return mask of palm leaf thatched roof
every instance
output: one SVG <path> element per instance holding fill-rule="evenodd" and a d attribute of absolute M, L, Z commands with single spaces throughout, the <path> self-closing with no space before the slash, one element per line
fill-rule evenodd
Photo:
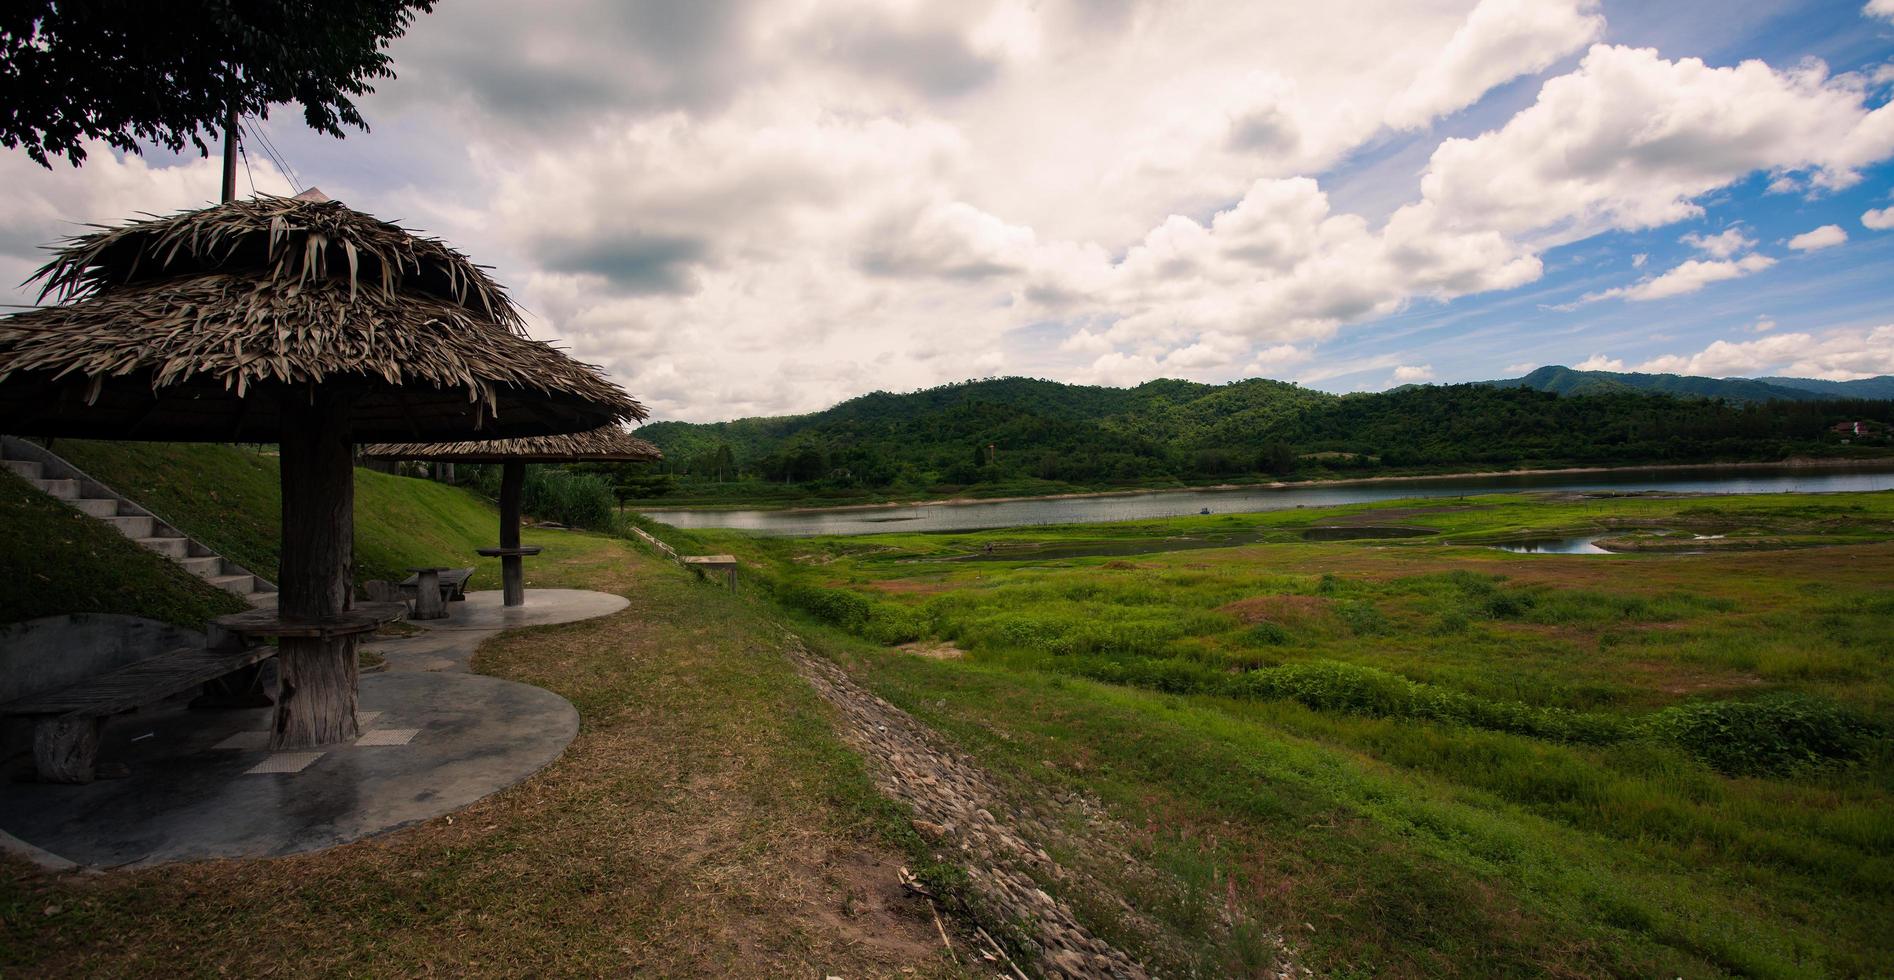
<path fill-rule="evenodd" d="M 567 462 L 590 461 L 630 462 L 654 461 L 663 457 L 657 447 L 613 424 L 582 433 L 497 440 L 438 443 L 379 444 L 362 447 L 362 456 L 381 459 L 482 463 L 509 462 Z"/>
<path fill-rule="evenodd" d="M 356 440 L 502 438 L 575 432 L 646 417 L 645 409 L 594 368 L 526 336 L 521 315 L 487 272 L 453 249 L 310 192 L 295 198 L 262 197 L 105 228 L 70 239 L 35 276 L 47 296 L 64 302 L 0 318 L 0 429 L 19 434 L 137 439 L 268 440 L 276 435 L 282 397 L 306 397 L 312 384 L 349 391 Z"/>

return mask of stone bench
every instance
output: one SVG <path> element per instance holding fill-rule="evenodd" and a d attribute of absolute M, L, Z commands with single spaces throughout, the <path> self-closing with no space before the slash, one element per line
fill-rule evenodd
<path fill-rule="evenodd" d="M 445 569 L 438 572 L 441 600 L 445 602 L 450 601 L 464 601 L 467 584 L 476 570 L 471 567 L 465 568 Z M 401 581 L 399 586 L 404 596 L 416 596 L 420 575 L 416 573 Z"/>
<path fill-rule="evenodd" d="M 81 784 L 91 782 L 97 776 L 97 758 L 102 731 L 109 718 L 145 707 L 251 668 L 276 654 L 275 647 L 235 642 L 212 648 L 191 647 L 175 649 L 57 689 L 0 704 L 0 716 L 28 717 L 34 721 L 33 751 L 38 778 L 44 782 Z"/>

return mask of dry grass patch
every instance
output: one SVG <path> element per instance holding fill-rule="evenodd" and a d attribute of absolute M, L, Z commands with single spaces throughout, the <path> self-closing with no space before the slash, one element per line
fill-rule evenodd
<path fill-rule="evenodd" d="M 1332 602 L 1327 597 L 1308 595 L 1259 595 L 1227 604 L 1216 610 L 1233 616 L 1246 625 L 1268 622 L 1291 629 L 1306 627 L 1314 623 L 1332 619 Z"/>
<path fill-rule="evenodd" d="M 0 877 L 0 974 L 54 976 L 430 974 L 733 976 L 952 976 L 926 907 L 901 894 L 896 872 L 904 860 L 901 816 L 875 795 L 856 758 L 833 739 L 826 710 L 773 648 L 749 607 L 621 545 L 596 543 L 586 562 L 612 557 L 614 587 L 633 597 L 632 609 L 604 619 L 506 634 L 480 650 L 475 669 L 552 689 L 573 701 L 582 715 L 581 733 L 562 758 L 533 778 L 450 816 L 327 852 L 274 860 L 209 862 L 95 876 L 47 876 L 10 861 Z"/>

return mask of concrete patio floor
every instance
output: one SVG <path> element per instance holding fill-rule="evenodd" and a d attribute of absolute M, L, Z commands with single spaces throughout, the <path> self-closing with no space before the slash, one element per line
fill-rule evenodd
<path fill-rule="evenodd" d="M 558 624 L 588 619 L 611 614 L 627 607 L 630 600 L 613 594 L 573 589 L 528 589 L 522 606 L 507 607 L 502 604 L 503 594 L 498 590 L 469 592 L 463 601 L 446 603 L 448 618 L 436 620 L 411 620 L 411 625 L 432 630 L 495 630 Z"/>
<path fill-rule="evenodd" d="M 526 778 L 558 757 L 578 732 L 578 713 L 564 698 L 539 688 L 466 672 L 476 647 L 501 629 L 576 621 L 616 612 L 630 604 L 623 597 L 575 590 L 530 590 L 525 607 L 501 607 L 498 592 L 470 593 L 467 601 L 449 604 L 450 615 L 416 636 L 367 639 L 363 646 L 384 656 L 388 668 L 362 676 L 360 709 L 363 735 L 354 742 L 306 752 L 269 752 L 266 741 L 271 709 L 192 713 L 179 701 L 118 718 L 107 727 L 100 759 L 129 764 L 131 776 L 79 786 L 15 782 L 0 788 L 0 830 L 46 854 L 84 866 L 109 867 L 201 859 L 270 857 L 323 849 L 452 812 Z"/>

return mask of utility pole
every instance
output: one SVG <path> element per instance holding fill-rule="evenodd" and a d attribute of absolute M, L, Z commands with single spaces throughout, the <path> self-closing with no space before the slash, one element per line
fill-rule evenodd
<path fill-rule="evenodd" d="M 236 193 L 236 174 L 239 138 L 238 130 L 239 120 L 236 99 L 229 100 L 226 117 L 225 137 L 223 151 L 221 200 L 224 204 L 233 201 Z"/>

